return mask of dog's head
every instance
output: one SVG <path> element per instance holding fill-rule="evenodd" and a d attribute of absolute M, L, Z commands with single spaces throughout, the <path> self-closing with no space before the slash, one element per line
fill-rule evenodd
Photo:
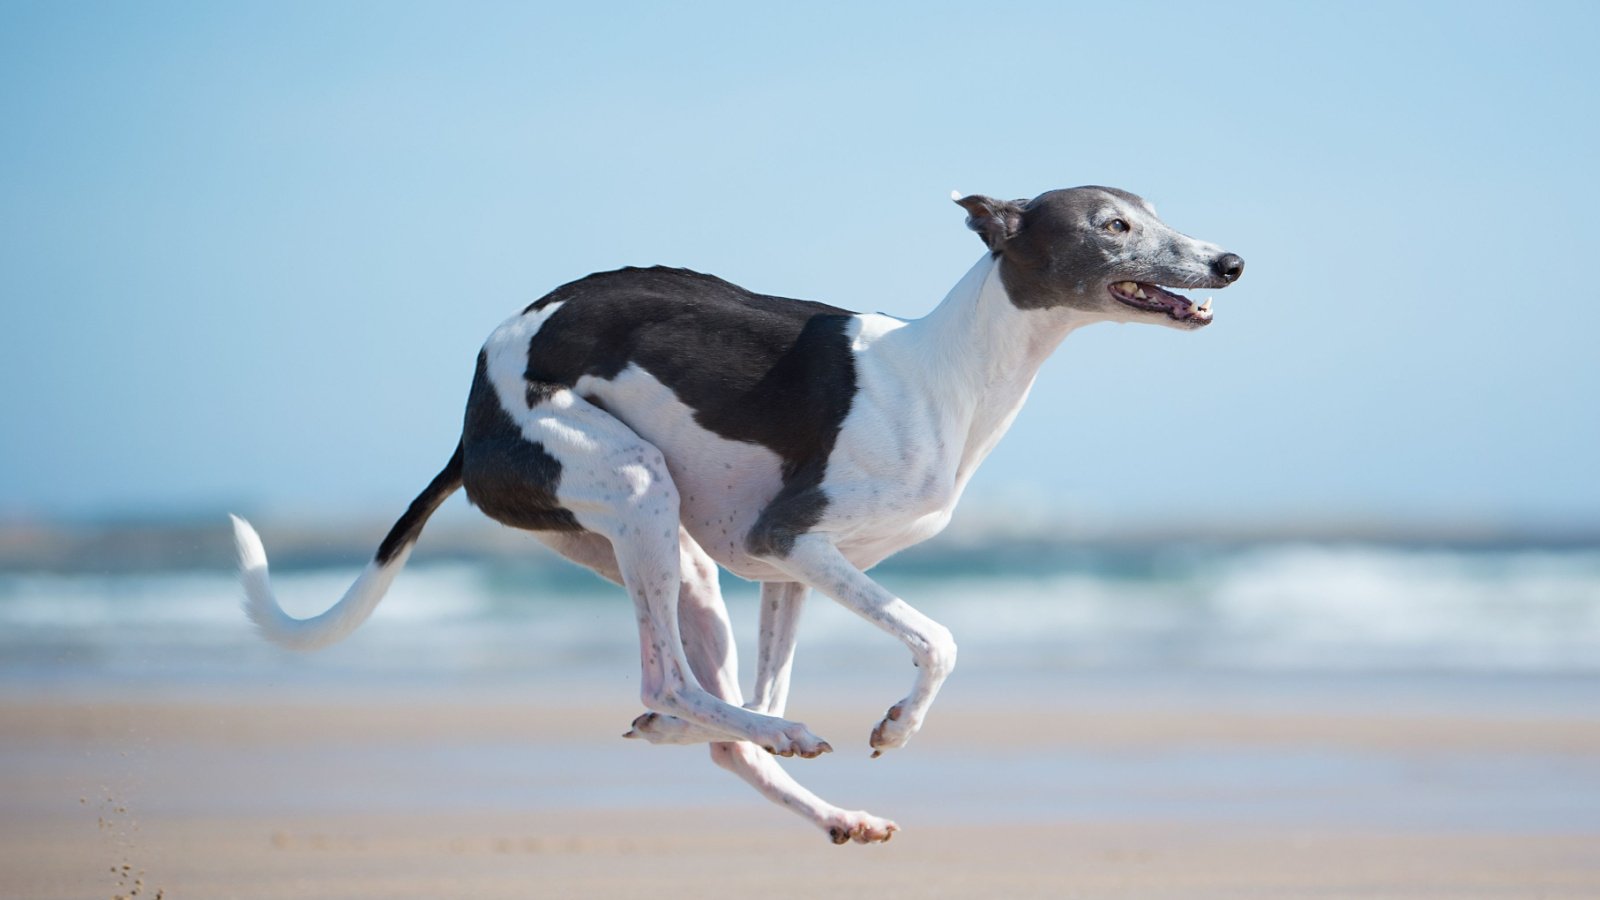
<path fill-rule="evenodd" d="M 980 195 L 952 196 L 968 213 L 967 225 L 979 234 L 999 261 L 1000 276 L 1013 304 L 1024 309 L 1068 307 L 1116 321 L 1148 321 L 1185 329 L 1200 328 L 1213 320 L 1208 300 L 1198 306 L 1167 289 L 1224 288 L 1242 275 L 1243 259 L 1210 243 L 1195 240 L 1167 226 L 1143 198 L 1112 188 L 1090 186 L 1046 192 L 1030 201 L 1002 201 Z"/>

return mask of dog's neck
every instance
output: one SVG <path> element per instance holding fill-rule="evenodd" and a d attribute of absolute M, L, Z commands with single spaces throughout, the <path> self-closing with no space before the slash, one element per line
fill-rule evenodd
<path fill-rule="evenodd" d="M 1070 332 L 1098 318 L 1072 309 L 1023 310 L 1013 304 L 1002 282 L 997 258 L 986 253 L 952 289 L 933 312 L 909 323 L 900 333 L 913 355 L 913 364 L 923 366 L 925 383 L 932 392 L 947 428 L 944 433 L 961 442 L 961 455 L 955 483 L 963 487 L 972 473 L 1003 436 L 1023 404 L 1044 361 Z"/>

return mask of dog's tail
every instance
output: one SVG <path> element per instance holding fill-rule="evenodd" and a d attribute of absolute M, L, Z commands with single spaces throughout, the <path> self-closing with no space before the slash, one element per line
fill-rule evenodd
<path fill-rule="evenodd" d="M 369 617 L 406 561 L 428 518 L 446 498 L 462 486 L 463 448 L 459 443 L 450 461 L 413 502 L 384 539 L 372 561 L 338 602 L 320 615 L 304 619 L 293 618 L 281 608 L 270 587 L 266 555 L 260 537 L 248 522 L 237 516 L 232 516 L 245 595 L 244 609 L 261 634 L 270 641 L 288 649 L 309 651 L 334 643 L 349 635 Z"/>

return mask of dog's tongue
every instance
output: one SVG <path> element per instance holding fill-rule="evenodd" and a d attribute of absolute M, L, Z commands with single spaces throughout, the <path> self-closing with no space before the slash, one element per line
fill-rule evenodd
<path fill-rule="evenodd" d="M 1153 284 L 1141 283 L 1140 285 L 1149 299 L 1159 302 L 1169 310 L 1169 314 L 1180 320 L 1187 319 L 1193 315 L 1194 307 L 1186 298 L 1173 294 Z"/>

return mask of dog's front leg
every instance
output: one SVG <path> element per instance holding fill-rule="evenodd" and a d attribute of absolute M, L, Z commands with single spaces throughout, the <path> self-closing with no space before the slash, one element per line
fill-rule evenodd
<path fill-rule="evenodd" d="M 882 588 L 846 559 L 824 534 L 806 534 L 797 538 L 786 556 L 769 561 L 796 580 L 824 593 L 904 642 L 911 651 L 918 670 L 911 694 L 891 706 L 883 720 L 873 729 L 870 738 L 874 758 L 887 749 L 903 746 L 920 728 L 929 707 L 956 662 L 956 646 L 949 630 Z"/>
<path fill-rule="evenodd" d="M 782 716 L 785 710 L 797 638 L 798 621 L 808 589 L 803 583 L 762 583 L 757 672 L 753 697 L 747 708 L 769 715 Z"/>

